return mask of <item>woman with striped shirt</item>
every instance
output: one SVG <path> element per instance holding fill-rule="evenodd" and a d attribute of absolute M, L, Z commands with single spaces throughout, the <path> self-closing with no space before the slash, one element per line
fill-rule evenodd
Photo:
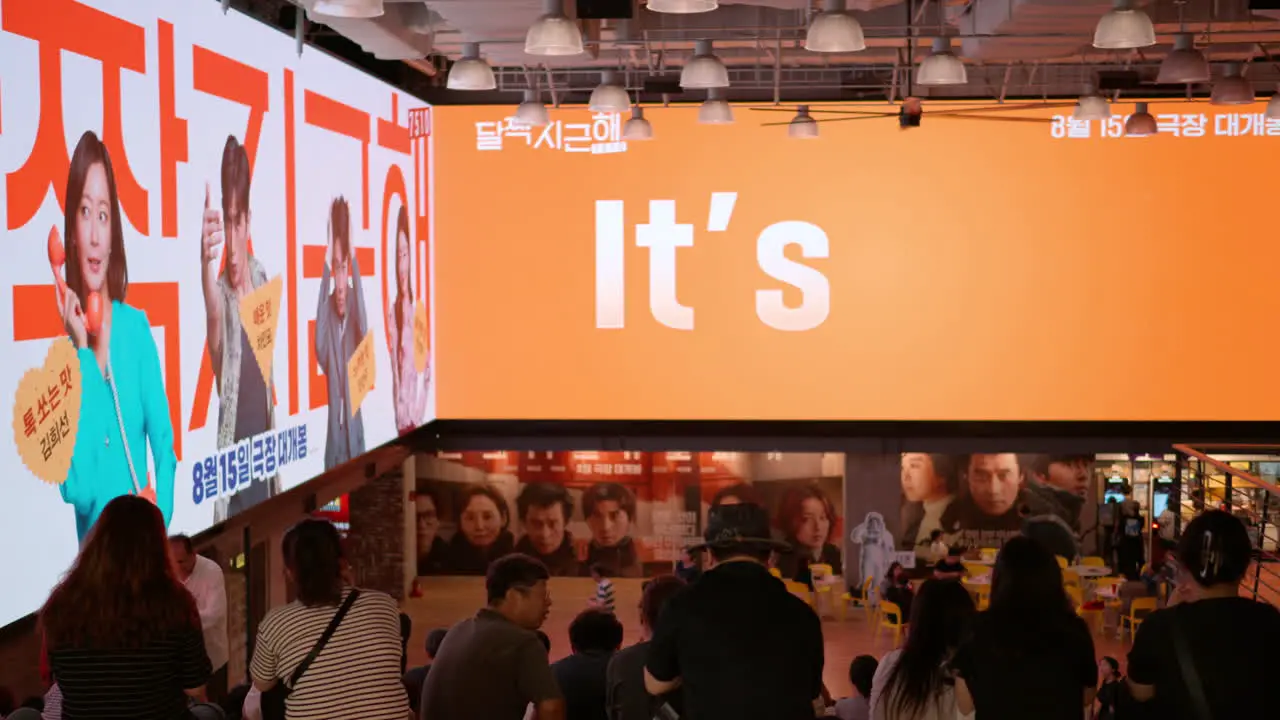
<path fill-rule="evenodd" d="M 399 610 L 394 600 L 384 593 L 362 589 L 322 650 L 293 687 L 286 703 L 286 720 L 404 720 L 410 714 L 407 696 L 400 679 L 401 645 Z M 282 543 L 287 576 L 297 591 L 297 600 L 268 612 L 260 625 L 250 670 L 255 688 L 265 693 L 279 682 L 286 682 L 309 653 L 354 588 L 344 582 L 346 566 L 337 529 L 326 520 L 306 519 L 289 530 Z"/>

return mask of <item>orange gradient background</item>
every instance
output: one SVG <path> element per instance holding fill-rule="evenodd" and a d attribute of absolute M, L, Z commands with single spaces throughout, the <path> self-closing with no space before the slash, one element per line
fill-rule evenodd
<path fill-rule="evenodd" d="M 440 418 L 466 419 L 1179 420 L 1260 420 L 1280 418 L 1280 385 L 1275 364 L 1280 295 L 1275 288 L 1280 249 L 1272 236 L 1275 187 L 1265 168 L 1280 149 L 1280 137 L 1214 137 L 1214 107 L 1198 103 L 1152 106 L 1155 113 L 1206 113 L 1206 137 L 1103 138 L 1055 139 L 1048 124 L 925 119 L 922 128 L 901 132 L 893 119 L 825 124 L 817 141 L 790 141 L 784 128 L 759 126 L 791 116 L 738 109 L 736 126 L 699 126 L 694 108 L 649 109 L 656 139 L 615 154 L 569 153 L 508 142 L 502 151 L 477 151 L 475 122 L 501 120 L 513 107 L 437 107 L 436 304 Z M 770 224 L 788 220 L 814 222 L 830 237 L 830 258 L 803 261 L 795 245 L 787 255 L 825 273 L 831 288 L 830 315 L 822 326 L 806 332 L 782 332 L 763 324 L 755 313 L 755 291 L 784 287 L 756 265 L 756 236 Z M 694 224 L 695 246 L 677 250 L 677 297 L 696 311 L 694 331 L 669 330 L 651 317 L 648 301 L 648 250 L 635 245 L 635 224 L 647 222 L 650 199 L 676 199 L 678 222 Z M 595 329 L 595 204 L 598 199 L 626 201 L 626 328 Z M 739 193 L 727 232 L 705 230 L 711 192 Z M 553 120 L 587 122 L 586 109 L 553 110 Z M 1014 115 L 1047 118 L 1069 110 L 1036 110 Z M 797 306 L 801 293 L 790 288 L 786 303 Z M 1231 110 L 1261 114 L 1261 105 Z"/>

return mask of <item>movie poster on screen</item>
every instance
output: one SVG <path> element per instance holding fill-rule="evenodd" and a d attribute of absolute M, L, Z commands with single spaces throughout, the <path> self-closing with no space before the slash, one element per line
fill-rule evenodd
<path fill-rule="evenodd" d="M 686 549 L 700 540 L 706 512 L 714 505 L 753 502 L 763 505 L 776 526 L 775 536 L 790 543 L 796 552 L 778 556 L 778 568 L 789 576 L 797 576 L 811 563 L 825 563 L 841 573 L 842 477 L 821 475 L 821 461 L 806 462 L 800 453 L 771 459 L 747 453 L 557 451 L 441 453 L 420 465 L 416 497 L 418 574 L 481 574 L 492 560 L 514 550 L 540 559 L 555 576 L 587 576 L 595 564 L 614 577 L 640 577 L 671 570 Z"/>
<path fill-rule="evenodd" d="M 0 293 L 11 300 L 0 314 L 0 395 L 14 399 L 14 430 L 0 444 L 0 463 L 9 477 L 0 496 L 16 521 L 0 523 L 0 546 L 39 546 L 42 552 L 5 563 L 23 597 L 0 602 L 0 625 L 34 608 L 64 569 L 107 501 L 126 492 L 154 499 L 172 532 L 196 533 L 429 421 L 434 415 L 433 306 L 430 283 L 430 111 L 423 103 L 317 50 L 296 54 L 292 38 L 243 15 L 200 0 L 0 0 L 0 216 L 9 253 L 0 270 Z M 77 377 L 55 373 L 19 393 L 21 380 L 63 347 L 70 348 Z M 360 348 L 356 388 L 347 367 Z"/>
<path fill-rule="evenodd" d="M 977 453 L 965 455 L 903 453 L 900 458 L 901 503 L 898 509 L 900 533 L 898 539 L 898 550 L 914 552 L 921 560 L 931 563 L 937 560 L 934 542 L 966 548 L 997 548 L 1029 527 L 1054 543 L 1054 552 L 1070 559 L 1080 554 L 1080 538 L 1093 523 L 1097 508 L 1090 501 L 1093 491 L 1093 456 L 1001 453 Z"/>

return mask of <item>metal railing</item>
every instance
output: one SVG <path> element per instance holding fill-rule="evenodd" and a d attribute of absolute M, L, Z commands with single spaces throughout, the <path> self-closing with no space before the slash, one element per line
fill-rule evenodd
<path fill-rule="evenodd" d="M 1189 472 L 1182 474 L 1190 481 L 1184 483 L 1179 504 L 1179 515 L 1186 520 L 1207 509 L 1219 508 L 1230 512 L 1246 524 L 1254 549 L 1254 561 L 1240 586 L 1247 595 L 1280 607 L 1280 484 L 1235 465 L 1224 457 L 1241 456 L 1269 459 L 1259 462 L 1274 462 L 1280 466 L 1280 445 L 1236 444 L 1197 445 L 1179 444 L 1173 447 L 1181 456 L 1180 461 Z"/>

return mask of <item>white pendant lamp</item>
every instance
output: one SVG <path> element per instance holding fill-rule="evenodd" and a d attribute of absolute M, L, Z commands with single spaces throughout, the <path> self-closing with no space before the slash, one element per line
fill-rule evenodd
<path fill-rule="evenodd" d="M 1148 112 L 1148 104 L 1144 102 L 1136 103 L 1135 111 L 1125 123 L 1125 136 L 1130 137 L 1146 137 L 1156 135 L 1158 131 L 1158 125 L 1156 119 Z"/>
<path fill-rule="evenodd" d="M 638 104 L 632 108 L 632 113 L 631 118 L 623 125 L 622 138 L 625 141 L 646 141 L 653 139 L 653 130 L 649 121 L 644 118 L 643 110 Z"/>
<path fill-rule="evenodd" d="M 589 109 L 594 112 L 603 113 L 619 113 L 626 112 L 631 106 L 630 99 L 625 89 L 616 83 L 616 73 L 611 70 L 602 71 L 602 81 L 591 93 L 589 101 Z"/>
<path fill-rule="evenodd" d="M 669 14 L 690 14 L 708 12 L 717 9 L 719 0 L 648 0 L 647 7 L 650 11 Z"/>
<path fill-rule="evenodd" d="M 537 127 L 550 125 L 549 113 L 544 103 L 540 99 L 537 90 L 524 90 L 524 101 L 517 107 L 515 119 L 522 124 Z"/>
<path fill-rule="evenodd" d="M 687 89 L 703 89 L 728 87 L 730 83 L 727 69 L 723 62 L 713 54 L 712 44 L 710 40 L 698 40 L 695 44 L 695 53 L 693 58 L 683 67 L 680 78 L 680 87 Z"/>
<path fill-rule="evenodd" d="M 1280 84 L 1278 83 L 1276 93 L 1270 99 L 1266 107 L 1265 113 L 1265 117 L 1270 120 L 1280 120 Z"/>
<path fill-rule="evenodd" d="M 731 105 L 724 99 L 722 89 L 715 88 L 708 90 L 708 98 L 699 106 L 697 123 L 715 125 L 732 124 L 734 119 Z"/>
<path fill-rule="evenodd" d="M 861 24 L 846 9 L 846 0 L 823 0 L 823 10 L 814 16 L 807 30 L 805 48 L 810 51 L 827 53 L 858 52 L 866 48 L 865 38 Z"/>
<path fill-rule="evenodd" d="M 563 0 L 544 0 L 544 13 L 527 31 L 525 42 L 525 52 L 532 55 L 545 56 L 569 56 L 582 54 L 584 50 L 581 31 L 578 25 L 566 17 L 563 11 Z"/>
<path fill-rule="evenodd" d="M 1242 67 L 1239 63 L 1228 63 L 1225 67 L 1223 77 L 1212 85 L 1210 102 L 1214 105 L 1247 105 L 1256 102 L 1252 83 L 1243 76 Z"/>
<path fill-rule="evenodd" d="M 496 88 L 495 78 L 491 67 L 479 56 L 479 43 L 463 43 L 463 57 L 455 62 L 450 69 L 447 79 L 446 87 L 451 90 L 474 91 L 481 91 L 492 90 Z"/>
<path fill-rule="evenodd" d="M 1189 33 L 1179 33 L 1175 35 L 1173 49 L 1162 62 L 1158 73 L 1157 82 L 1161 84 L 1186 84 L 1208 82 L 1211 78 L 1209 65 L 1203 53 L 1194 47 L 1194 36 Z"/>
<path fill-rule="evenodd" d="M 809 115 L 809 108 L 806 104 L 797 107 L 797 114 L 790 122 L 788 126 L 788 137 L 794 139 L 814 139 L 818 138 L 818 126 L 815 120 Z"/>
<path fill-rule="evenodd" d="M 1111 115 L 1111 108 L 1107 100 L 1097 93 L 1093 85 L 1086 85 L 1084 93 L 1080 96 L 1073 112 L 1072 118 L 1079 121 L 1107 120 Z"/>
<path fill-rule="evenodd" d="M 950 39 L 943 37 L 934 38 L 932 53 L 920 63 L 916 77 L 916 83 L 923 86 L 934 86 L 961 85 L 967 83 L 967 73 L 964 63 L 952 52 Z"/>
<path fill-rule="evenodd" d="M 1115 0 L 1113 8 L 1100 19 L 1095 30 L 1093 46 L 1102 49 L 1132 49 L 1152 46 L 1156 44 L 1155 30 L 1150 17 L 1144 12 L 1133 7 L 1133 0 Z"/>
<path fill-rule="evenodd" d="M 384 14 L 383 0 L 317 0 L 310 9 L 310 14 L 320 16 L 337 18 L 364 19 L 380 17 Z"/>

